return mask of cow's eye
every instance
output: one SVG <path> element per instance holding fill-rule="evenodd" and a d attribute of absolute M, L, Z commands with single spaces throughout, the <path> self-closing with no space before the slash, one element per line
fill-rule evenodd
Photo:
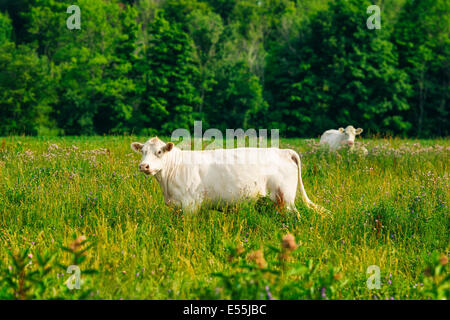
<path fill-rule="evenodd" d="M 163 152 L 160 150 L 156 153 L 159 155 Z"/>

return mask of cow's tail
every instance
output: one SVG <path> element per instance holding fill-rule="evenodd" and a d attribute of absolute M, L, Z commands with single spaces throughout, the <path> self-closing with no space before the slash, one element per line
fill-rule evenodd
<path fill-rule="evenodd" d="M 300 158 L 297 152 L 293 151 L 295 152 L 292 152 L 292 157 L 293 161 L 297 164 L 298 170 L 298 181 L 300 189 L 300 191 L 302 199 L 307 206 L 317 212 L 323 216 L 324 214 L 331 215 L 331 212 L 321 206 L 314 203 L 309 199 L 307 195 L 302 181 L 301 174 L 301 163 Z"/>

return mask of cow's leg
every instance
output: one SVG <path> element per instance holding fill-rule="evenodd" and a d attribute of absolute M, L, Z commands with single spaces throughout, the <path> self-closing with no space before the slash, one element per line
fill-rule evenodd
<path fill-rule="evenodd" d="M 282 191 L 280 187 L 278 187 L 275 193 L 275 201 L 278 208 L 279 206 L 280 210 L 284 209 L 286 205 L 285 200 L 285 195 L 283 191 Z"/>
<path fill-rule="evenodd" d="M 286 204 L 286 210 L 290 212 L 291 213 L 295 213 L 298 219 L 300 219 L 300 215 L 295 205 L 296 189 L 290 188 L 287 186 L 283 186 L 285 187 L 281 190 L 285 190 L 285 192 L 283 192 L 285 204 Z"/>
<path fill-rule="evenodd" d="M 279 187 L 275 188 L 270 188 L 269 191 L 269 197 L 273 203 L 274 203 L 276 208 L 278 211 L 282 211 L 285 207 L 285 203 L 284 194 Z"/>
<path fill-rule="evenodd" d="M 296 213 L 297 217 L 300 218 L 299 213 L 295 206 L 294 202 L 295 198 L 295 194 L 293 197 L 289 192 L 287 192 L 279 186 L 273 190 L 271 190 L 269 198 L 274 202 L 276 209 L 280 212 L 286 210 L 290 212 Z"/>
<path fill-rule="evenodd" d="M 282 181 L 279 179 L 270 178 L 267 184 L 267 189 L 269 193 L 269 197 L 274 203 L 278 211 L 282 211 L 286 210 L 291 213 L 295 213 L 298 218 L 300 218 L 299 212 L 295 206 L 296 188 L 296 184 L 290 185 L 291 181 L 286 180 Z"/>
<path fill-rule="evenodd" d="M 300 220 L 300 214 L 294 203 L 289 203 L 288 205 L 287 203 L 286 209 L 291 212 L 296 214 L 297 218 Z"/>
<path fill-rule="evenodd" d="M 198 212 L 200 208 L 200 204 L 198 204 L 192 201 L 183 201 L 181 204 L 182 210 L 187 214 L 193 215 L 197 213 L 199 213 Z"/>

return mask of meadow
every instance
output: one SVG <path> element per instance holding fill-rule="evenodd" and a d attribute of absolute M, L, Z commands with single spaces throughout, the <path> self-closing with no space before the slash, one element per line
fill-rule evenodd
<path fill-rule="evenodd" d="M 140 156 L 129 149 L 132 141 L 145 141 L 144 137 L 124 136 L 61 137 L 48 138 L 13 136 L 0 138 L 0 299 L 318 299 L 448 299 L 450 295 L 448 264 L 450 232 L 449 206 L 450 190 L 449 185 L 450 143 L 449 139 L 419 140 L 393 138 L 357 139 L 369 152 L 368 156 L 342 151 L 334 154 L 320 150 L 317 139 L 282 139 L 280 148 L 292 148 L 301 154 L 303 183 L 311 200 L 333 212 L 331 217 L 322 217 L 304 206 L 299 195 L 296 202 L 301 218 L 285 212 L 279 212 L 268 200 L 246 201 L 225 211 L 203 210 L 197 215 L 188 215 L 165 206 L 160 188 L 155 179 L 137 171 Z M 75 264 L 81 268 L 81 288 L 70 290 L 65 284 L 72 275 L 67 272 L 67 266 Z M 380 267 L 380 289 L 369 289 L 367 268 L 372 265 Z"/>

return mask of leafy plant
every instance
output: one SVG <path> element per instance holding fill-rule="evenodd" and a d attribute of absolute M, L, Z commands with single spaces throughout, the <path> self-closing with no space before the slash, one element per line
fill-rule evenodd
<path fill-rule="evenodd" d="M 81 266 L 85 260 L 86 254 L 96 243 L 92 242 L 88 245 L 88 241 L 82 236 L 76 239 L 67 247 L 61 248 L 71 254 L 70 264 L 66 265 L 59 263 L 56 258 L 58 253 L 46 250 L 42 253 L 37 252 L 33 255 L 28 249 L 16 252 L 9 252 L 11 265 L 6 268 L 2 268 L 0 272 L 0 281 L 3 285 L 0 291 L 0 298 L 5 299 L 16 299 L 20 300 L 37 299 L 61 299 L 75 297 L 79 299 L 87 298 L 92 291 L 89 288 L 80 290 L 74 290 L 72 295 L 65 284 L 58 280 L 63 277 L 69 265 Z M 87 269 L 83 271 L 83 277 L 97 273 L 96 269 Z M 63 272 L 59 274 L 61 268 Z M 57 272 L 56 277 L 55 281 L 55 272 Z M 36 260 L 32 259 L 36 256 Z M 56 292 L 53 291 L 57 288 Z"/>

